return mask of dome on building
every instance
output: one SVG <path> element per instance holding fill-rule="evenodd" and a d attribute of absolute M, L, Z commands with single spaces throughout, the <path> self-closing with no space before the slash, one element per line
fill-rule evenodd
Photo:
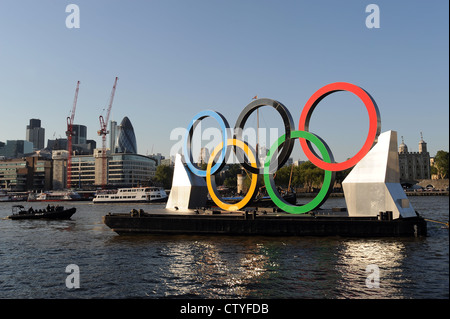
<path fill-rule="evenodd" d="M 401 153 L 408 153 L 408 148 L 406 144 L 404 143 L 403 136 L 402 137 L 402 143 L 400 144 L 398 152 Z"/>
<path fill-rule="evenodd" d="M 137 153 L 137 147 L 135 135 L 133 127 L 128 117 L 124 117 L 121 123 L 118 128 L 118 133 L 116 145 L 115 149 L 117 153 Z"/>

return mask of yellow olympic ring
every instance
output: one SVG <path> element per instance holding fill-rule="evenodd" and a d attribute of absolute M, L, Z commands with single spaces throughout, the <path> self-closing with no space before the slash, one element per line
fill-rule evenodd
<path fill-rule="evenodd" d="M 206 175 L 207 188 L 212 199 L 216 205 L 225 210 L 232 211 L 236 211 L 244 207 L 253 199 L 257 185 L 258 178 L 258 174 L 251 173 L 251 184 L 249 189 L 245 197 L 239 202 L 234 204 L 230 204 L 223 201 L 220 195 L 217 190 L 215 183 L 215 179 L 211 177 L 211 172 L 212 164 L 217 154 L 222 150 L 223 146 L 223 142 L 221 142 L 213 151 L 211 155 L 207 166 Z M 232 139 L 227 139 L 227 146 L 236 146 L 242 149 L 246 154 L 250 161 L 252 167 L 256 167 L 256 160 L 254 155 L 250 148 L 247 144 L 240 140 Z"/>

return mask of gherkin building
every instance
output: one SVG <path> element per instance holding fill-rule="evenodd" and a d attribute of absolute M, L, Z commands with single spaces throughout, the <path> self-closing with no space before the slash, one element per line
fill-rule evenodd
<path fill-rule="evenodd" d="M 136 139 L 133 127 L 128 117 L 124 117 L 121 123 L 118 128 L 119 128 L 116 145 L 116 153 L 137 153 L 137 148 Z"/>

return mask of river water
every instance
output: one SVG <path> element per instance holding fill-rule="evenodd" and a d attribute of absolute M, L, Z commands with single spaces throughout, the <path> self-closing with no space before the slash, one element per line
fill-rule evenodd
<path fill-rule="evenodd" d="M 0 203 L 0 298 L 28 299 L 41 298 L 224 298 L 296 298 L 329 299 L 352 298 L 390 298 L 449 299 L 449 231 L 436 223 L 428 223 L 428 238 L 374 238 L 368 239 L 332 237 L 279 237 L 183 236 L 119 236 L 102 223 L 102 216 L 109 212 L 128 212 L 132 208 L 142 208 L 147 211 L 164 206 L 147 204 L 135 205 L 94 205 L 88 202 L 59 203 L 76 207 L 78 212 L 68 221 L 18 220 L 2 219 L 11 213 L 11 203 Z M 449 221 L 449 198 L 444 196 L 432 197 L 410 197 L 413 206 L 423 216 L 434 220 Z M 330 198 L 324 207 L 343 207 L 343 198 Z M 47 203 L 33 203 L 33 208 L 45 207 Z M 79 271 L 66 270 L 68 265 L 76 265 Z M 79 289 L 69 284 L 79 282 Z"/>

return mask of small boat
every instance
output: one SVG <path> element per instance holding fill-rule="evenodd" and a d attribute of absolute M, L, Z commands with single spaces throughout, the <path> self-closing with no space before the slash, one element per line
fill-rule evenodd
<path fill-rule="evenodd" d="M 24 219 L 70 219 L 72 215 L 76 212 L 76 208 L 65 209 L 61 206 L 52 206 L 48 205 L 46 209 L 38 209 L 34 210 L 31 206 L 27 211 L 22 205 L 14 205 L 12 208 L 12 214 L 6 218 L 15 220 Z"/>
<path fill-rule="evenodd" d="M 118 190 L 108 191 L 98 192 L 93 200 L 93 203 L 154 203 L 163 202 L 167 201 L 168 197 L 165 191 L 162 187 L 136 187 L 134 188 L 119 188 Z"/>

